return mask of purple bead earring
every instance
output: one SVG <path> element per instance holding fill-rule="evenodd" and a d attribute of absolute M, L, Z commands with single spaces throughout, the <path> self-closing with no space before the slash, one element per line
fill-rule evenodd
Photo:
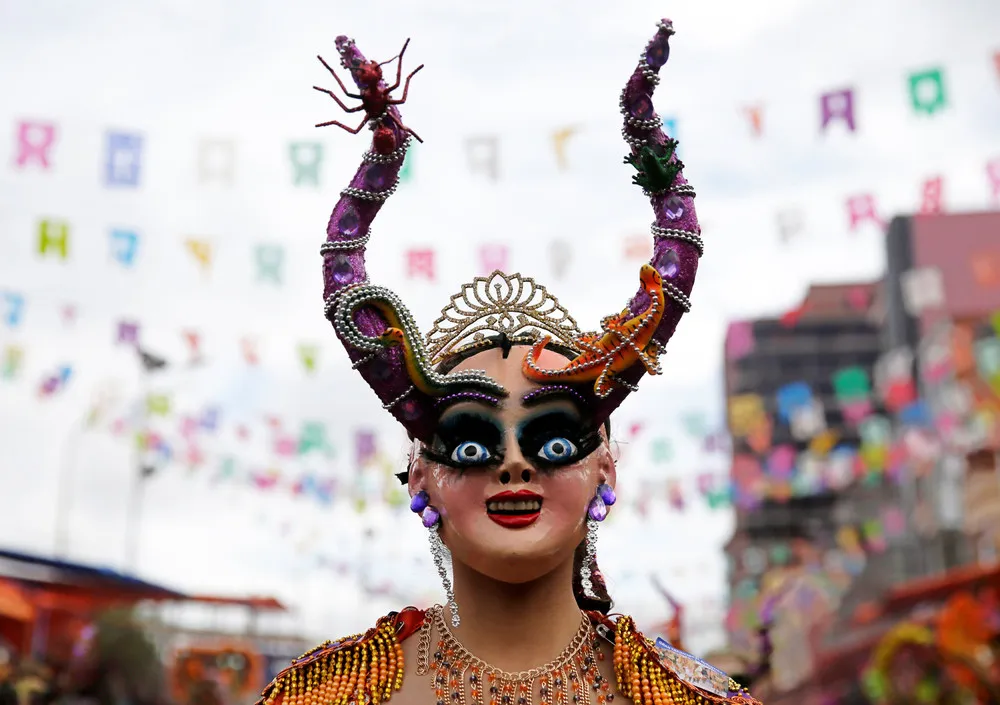
<path fill-rule="evenodd" d="M 411 498 L 410 507 L 411 511 L 421 516 L 423 525 L 427 528 L 430 528 L 437 524 L 440 518 L 440 514 L 436 508 L 430 505 L 430 498 L 426 491 L 421 490 Z"/>
<path fill-rule="evenodd" d="M 595 494 L 588 507 L 588 516 L 595 521 L 600 522 L 606 518 L 608 513 L 608 507 L 613 505 L 617 500 L 614 490 L 607 483 L 601 483 L 597 488 Z"/>

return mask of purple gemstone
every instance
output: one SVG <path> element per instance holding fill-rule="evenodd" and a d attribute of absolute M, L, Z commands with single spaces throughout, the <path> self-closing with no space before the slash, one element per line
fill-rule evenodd
<path fill-rule="evenodd" d="M 650 100 L 647 96 L 640 94 L 632 99 L 629 106 L 632 114 L 639 119 L 651 119 L 654 114 L 653 106 Z"/>
<path fill-rule="evenodd" d="M 607 506 L 611 506 L 615 504 L 617 497 L 612 487 L 605 483 L 601 483 L 597 489 L 597 494 Z"/>
<path fill-rule="evenodd" d="M 671 279 L 675 278 L 679 271 L 679 257 L 676 251 L 672 248 L 666 248 L 657 258 L 655 264 L 656 268 L 664 278 Z"/>
<path fill-rule="evenodd" d="M 405 420 L 412 421 L 417 419 L 423 414 L 419 403 L 415 400 L 410 399 L 401 404 L 402 415 Z"/>
<path fill-rule="evenodd" d="M 648 47 L 645 55 L 646 61 L 651 67 L 656 68 L 662 67 L 668 59 L 670 50 L 669 45 L 669 35 L 665 32 L 658 32 Z"/>
<path fill-rule="evenodd" d="M 415 513 L 421 513 L 428 507 L 430 499 L 426 491 L 421 490 L 411 498 L 410 506 L 410 510 Z"/>
<path fill-rule="evenodd" d="M 432 506 L 427 506 L 423 511 L 421 516 L 423 525 L 427 528 L 429 528 L 437 524 L 440 519 L 440 513 Z"/>
<path fill-rule="evenodd" d="M 606 518 L 608 513 L 607 506 L 605 502 L 600 495 L 596 495 L 591 501 L 588 508 L 588 516 L 595 521 L 601 522 Z"/>
<path fill-rule="evenodd" d="M 351 283 L 354 279 L 355 275 L 354 270 L 349 258 L 343 254 L 338 254 L 334 259 L 332 267 L 332 275 L 335 282 L 340 285 L 345 285 Z"/>
<path fill-rule="evenodd" d="M 352 207 L 348 207 L 342 214 L 338 221 L 337 228 L 339 233 L 344 236 L 350 238 L 354 237 L 358 232 L 360 221 L 357 211 Z"/>
<path fill-rule="evenodd" d="M 670 195 L 666 200 L 663 207 L 664 213 L 669 220 L 675 221 L 679 219 L 684 215 L 685 209 L 682 199 L 676 195 Z"/>
<path fill-rule="evenodd" d="M 366 189 L 371 190 L 379 191 L 383 189 L 387 180 L 387 171 L 384 165 L 376 164 L 369 167 L 364 174 L 364 184 Z"/>

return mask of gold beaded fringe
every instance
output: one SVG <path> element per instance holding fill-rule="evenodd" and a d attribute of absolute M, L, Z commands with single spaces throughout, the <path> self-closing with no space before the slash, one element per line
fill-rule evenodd
<path fill-rule="evenodd" d="M 620 691 L 637 705 L 704 705 L 724 703 L 731 705 L 759 705 L 761 704 L 733 682 L 730 687 L 741 692 L 729 698 L 719 697 L 697 690 L 682 681 L 662 664 L 654 649 L 636 629 L 631 618 L 623 616 L 617 620 L 614 649 L 614 669 Z"/>
<path fill-rule="evenodd" d="M 375 628 L 364 635 L 330 646 L 326 651 L 322 646 L 303 657 L 306 661 L 295 664 L 277 677 L 262 699 L 264 705 L 273 705 L 280 700 L 281 705 L 346 705 L 351 702 L 380 704 L 388 700 L 392 692 L 401 688 L 404 669 L 403 651 L 396 634 L 395 622 L 385 618 Z"/>

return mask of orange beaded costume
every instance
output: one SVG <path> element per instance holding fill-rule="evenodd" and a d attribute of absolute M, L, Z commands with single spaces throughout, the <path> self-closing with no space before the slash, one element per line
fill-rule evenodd
<path fill-rule="evenodd" d="M 419 631 L 424 624 L 427 612 L 411 607 L 384 617 L 366 633 L 322 644 L 296 660 L 266 687 L 256 705 L 355 705 L 384 703 L 402 686 L 404 669 L 402 642 Z M 633 620 L 625 615 L 614 619 L 596 612 L 587 612 L 588 616 L 599 632 L 614 643 L 614 670 L 619 691 L 638 705 L 762 705 L 746 691 L 715 669 L 681 652 L 666 653 L 636 630 Z M 613 697 L 598 693 L 598 705 L 602 705 Z M 500 705 L 499 696 L 490 695 L 488 705 Z M 476 703 L 482 702 L 481 689 Z M 556 703 L 561 700 L 553 693 Z"/>

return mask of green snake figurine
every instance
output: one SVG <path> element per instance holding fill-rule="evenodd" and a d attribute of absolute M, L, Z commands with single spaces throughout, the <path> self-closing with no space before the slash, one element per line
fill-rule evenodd
<path fill-rule="evenodd" d="M 682 162 L 674 156 L 677 141 L 668 138 L 664 148 L 664 154 L 659 156 L 651 146 L 642 146 L 637 153 L 631 154 L 624 159 L 624 163 L 629 164 L 637 169 L 638 173 L 632 176 L 633 182 L 643 188 L 651 194 L 659 194 L 669 189 L 684 166 Z"/>

